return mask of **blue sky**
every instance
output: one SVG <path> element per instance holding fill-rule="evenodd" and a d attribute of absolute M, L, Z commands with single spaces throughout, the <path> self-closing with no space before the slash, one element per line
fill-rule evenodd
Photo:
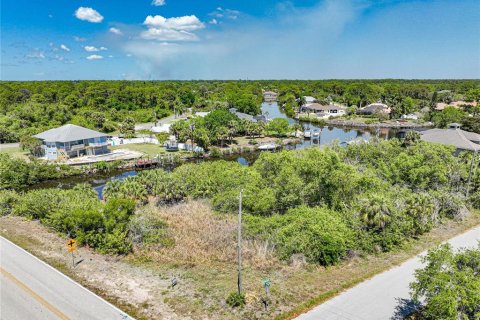
<path fill-rule="evenodd" d="M 264 79 L 445 78 L 480 78 L 480 0 L 409 1 L 387 0 L 301 0 L 284 1 L 262 0 L 121 0 L 1 0 L 1 80 L 105 79 Z"/>

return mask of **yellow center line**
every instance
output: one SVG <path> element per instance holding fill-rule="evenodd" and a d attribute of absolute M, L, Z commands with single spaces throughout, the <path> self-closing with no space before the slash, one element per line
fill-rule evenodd
<path fill-rule="evenodd" d="M 36 300 L 50 311 L 58 317 L 63 320 L 69 320 L 69 318 L 63 313 L 58 309 L 51 304 L 27 286 L 12 275 L 12 274 L 0 267 L 0 273 L 11 281 L 19 287 Z"/>

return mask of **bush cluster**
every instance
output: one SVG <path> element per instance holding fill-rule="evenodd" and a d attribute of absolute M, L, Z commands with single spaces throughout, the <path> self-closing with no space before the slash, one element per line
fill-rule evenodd
<path fill-rule="evenodd" d="M 2 214 L 14 214 L 26 217 L 30 219 L 38 219 L 43 223 L 57 231 L 76 239 L 81 244 L 96 248 L 100 253 L 119 254 L 130 252 L 132 245 L 130 234 L 130 222 L 134 213 L 135 203 L 127 199 L 111 199 L 104 203 L 99 200 L 96 194 L 89 185 L 78 185 L 70 190 L 48 189 L 35 190 L 18 194 L 11 190 L 0 191 L 0 209 Z"/>
<path fill-rule="evenodd" d="M 445 218 L 454 218 L 460 214 L 465 204 L 463 194 L 468 173 L 468 157 L 455 157 L 452 148 L 417 141 L 406 146 L 396 139 L 368 144 L 353 145 L 346 148 L 335 146 L 322 150 L 313 148 L 292 152 L 262 153 L 254 165 L 247 167 L 232 162 L 220 161 L 183 165 L 170 172 L 159 170 L 146 171 L 120 182 L 116 181 L 108 183 L 105 189 L 106 198 L 125 198 L 144 203 L 150 198 L 162 203 L 174 203 L 187 198 L 210 198 L 215 210 L 226 213 L 237 212 L 239 191 L 243 189 L 243 208 L 246 215 L 246 231 L 249 237 L 267 239 L 274 242 L 279 258 L 287 259 L 294 254 L 303 254 L 309 261 L 325 265 L 335 264 L 351 251 L 363 252 L 388 251 L 406 240 L 428 231 Z M 477 179 L 473 179 L 473 201 L 479 187 Z"/>

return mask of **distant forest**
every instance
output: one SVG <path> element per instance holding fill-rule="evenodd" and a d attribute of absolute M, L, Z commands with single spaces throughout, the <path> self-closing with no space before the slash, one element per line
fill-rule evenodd
<path fill-rule="evenodd" d="M 272 90 L 278 93 L 280 102 L 299 100 L 306 95 L 315 97 L 318 101 L 327 100 L 342 103 L 348 106 L 361 106 L 380 101 L 390 105 L 397 114 L 408 106 L 408 111 L 431 110 L 433 118 L 433 107 L 438 102 L 449 102 L 458 100 L 473 101 L 480 101 L 480 80 L 327 80 L 311 81 L 289 80 L 266 80 L 264 81 L 82 81 L 0 82 L 0 143 L 15 142 L 24 137 L 67 123 L 71 123 L 106 132 L 115 132 L 123 122 L 150 122 L 177 113 L 182 113 L 189 108 L 202 111 L 234 107 L 239 111 L 254 115 L 259 113 L 262 100 L 262 90 Z M 466 118 L 468 113 L 478 117 L 477 110 L 473 112 L 458 112 L 447 120 L 461 120 Z M 478 120 L 466 119 L 473 123 Z"/>

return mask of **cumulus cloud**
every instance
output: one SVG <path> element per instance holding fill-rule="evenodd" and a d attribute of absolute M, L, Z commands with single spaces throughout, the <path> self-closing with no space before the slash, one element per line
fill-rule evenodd
<path fill-rule="evenodd" d="M 152 3 L 152 5 L 157 6 L 164 6 L 166 4 L 165 0 L 153 0 Z"/>
<path fill-rule="evenodd" d="M 98 48 L 94 46 L 84 46 L 84 50 L 88 52 L 93 52 L 104 51 L 109 50 L 105 47 L 102 47 L 104 46 Z"/>
<path fill-rule="evenodd" d="M 104 18 L 99 12 L 92 8 L 88 7 L 80 7 L 75 11 L 75 15 L 78 19 L 94 23 L 98 23 L 102 22 Z"/>
<path fill-rule="evenodd" d="M 214 25 L 218 24 L 218 23 L 217 19 L 214 18 L 210 20 L 209 23 Z"/>
<path fill-rule="evenodd" d="M 60 47 L 62 50 L 69 52 L 71 51 L 70 48 L 68 48 L 65 44 L 61 44 Z"/>
<path fill-rule="evenodd" d="M 192 41 L 198 39 L 197 35 L 191 32 L 205 28 L 205 25 L 194 15 L 177 17 L 167 18 L 159 15 L 153 16 L 148 15 L 144 21 L 144 25 L 148 26 L 148 30 L 143 32 L 140 34 L 141 38 L 148 40 L 175 41 Z"/>
<path fill-rule="evenodd" d="M 117 35 L 121 35 L 123 34 L 121 30 L 117 28 L 113 27 L 112 26 L 109 30 L 109 32 Z"/>
<path fill-rule="evenodd" d="M 103 59 L 103 56 L 94 54 L 93 55 L 87 56 L 86 59 L 91 60 L 98 60 Z"/>
<path fill-rule="evenodd" d="M 203 23 L 194 15 L 185 16 L 168 18 L 159 15 L 153 16 L 148 15 L 145 20 L 144 24 L 150 27 L 179 30 L 190 31 L 201 29 L 205 27 Z"/>

